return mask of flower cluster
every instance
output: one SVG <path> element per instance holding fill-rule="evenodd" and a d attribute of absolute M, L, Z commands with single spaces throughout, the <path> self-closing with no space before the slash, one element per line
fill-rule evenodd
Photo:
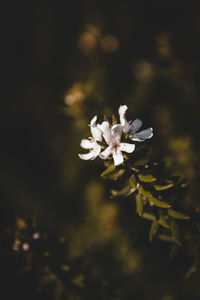
<path fill-rule="evenodd" d="M 121 142 L 122 134 L 127 138 L 128 138 L 132 141 L 136 141 L 141 142 L 152 137 L 153 135 L 153 129 L 151 128 L 138 132 L 142 125 L 142 121 L 138 119 L 131 121 L 127 121 L 125 117 L 125 113 L 128 108 L 126 105 L 121 105 L 118 110 L 120 119 L 120 124 L 117 124 L 110 126 L 109 122 L 107 121 L 102 122 L 102 124 L 96 124 L 97 116 L 94 116 L 90 123 L 91 135 L 93 136 L 86 139 L 81 140 L 80 146 L 85 149 L 89 149 L 89 152 L 86 154 L 79 154 L 79 157 L 84 160 L 92 160 L 99 156 L 100 158 L 106 160 L 111 154 L 113 157 L 114 165 L 117 166 L 123 163 L 124 159 L 122 152 L 132 153 L 135 149 L 135 144 L 123 142 Z M 104 141 L 106 146 L 104 146 Z"/>

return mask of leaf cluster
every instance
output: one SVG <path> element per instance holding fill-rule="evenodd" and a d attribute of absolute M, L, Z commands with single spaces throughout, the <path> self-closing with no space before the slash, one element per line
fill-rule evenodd
<path fill-rule="evenodd" d="M 128 197 L 134 201 L 137 215 L 144 219 L 151 221 L 149 236 L 149 240 L 152 241 L 155 236 L 159 239 L 163 241 L 175 243 L 176 245 L 181 246 L 182 244 L 179 231 L 179 221 L 187 221 L 191 218 L 189 215 L 177 210 L 176 196 L 173 195 L 177 195 L 178 191 L 182 190 L 188 185 L 179 177 L 174 175 L 173 170 L 167 169 L 164 162 L 159 162 L 154 159 L 151 151 L 139 146 L 135 154 L 131 159 L 127 160 L 123 166 L 117 167 L 114 166 L 110 163 L 106 162 L 106 168 L 101 175 L 102 178 L 119 182 L 121 181 L 122 185 L 121 189 L 111 189 L 111 198 L 120 197 Z"/>

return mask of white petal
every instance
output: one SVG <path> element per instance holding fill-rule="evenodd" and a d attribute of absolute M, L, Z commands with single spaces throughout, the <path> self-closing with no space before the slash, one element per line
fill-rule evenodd
<path fill-rule="evenodd" d="M 121 140 L 122 130 L 123 129 L 122 125 L 117 124 L 113 126 L 112 125 L 111 132 L 111 140 L 112 144 L 119 144 Z"/>
<path fill-rule="evenodd" d="M 128 153 L 132 153 L 135 149 L 135 145 L 134 144 L 126 143 L 120 143 L 119 145 L 119 149 L 120 151 L 124 151 Z"/>
<path fill-rule="evenodd" d="M 101 143 L 102 139 L 102 132 L 99 128 L 95 126 L 91 126 L 90 129 L 91 127 L 91 132 L 92 136 L 95 141 L 100 141 Z"/>
<path fill-rule="evenodd" d="M 97 116 L 96 114 L 92 119 L 90 123 L 90 126 L 96 126 Z"/>
<path fill-rule="evenodd" d="M 105 121 L 100 125 L 101 127 L 101 129 L 103 133 L 103 136 L 107 144 L 110 144 L 111 140 L 111 131 L 109 125 L 110 124 L 106 121 Z"/>
<path fill-rule="evenodd" d="M 126 110 L 129 108 L 125 105 L 121 105 L 119 108 L 118 113 L 119 111 L 120 120 L 121 124 L 123 127 L 123 131 L 126 135 L 129 132 L 130 128 L 129 121 L 128 123 L 125 117 Z"/>
<path fill-rule="evenodd" d="M 92 152 L 93 152 L 93 158 L 91 158 L 91 160 L 95 159 L 98 155 L 99 157 L 99 155 L 101 151 L 101 147 L 96 143 L 94 148 Z"/>
<path fill-rule="evenodd" d="M 133 141 L 144 141 L 146 139 L 150 139 L 153 135 L 153 128 L 149 128 L 147 129 L 142 131 L 138 133 L 132 134 L 134 135 L 129 135 L 129 138 Z"/>
<path fill-rule="evenodd" d="M 140 129 L 142 125 L 142 121 L 138 119 L 136 119 L 136 121 L 135 119 L 131 125 L 130 132 L 130 134 L 133 134 Z"/>
<path fill-rule="evenodd" d="M 124 160 L 123 157 L 122 153 L 119 151 L 120 152 L 115 152 L 113 153 L 114 165 L 117 166 L 123 163 Z"/>
<path fill-rule="evenodd" d="M 103 151 L 99 154 L 99 156 L 100 158 L 105 160 L 105 158 L 106 160 L 111 153 L 112 155 L 112 147 L 110 146 L 108 147 Z"/>
<path fill-rule="evenodd" d="M 125 105 L 121 105 L 119 108 L 118 113 L 119 111 L 120 121 L 123 126 L 124 126 L 126 121 L 125 116 L 126 110 L 129 108 Z"/>
<path fill-rule="evenodd" d="M 90 152 L 86 154 L 78 154 L 78 155 L 81 159 L 86 160 L 94 159 L 95 157 L 94 153 L 93 152 L 92 150 L 91 152 Z"/>
<path fill-rule="evenodd" d="M 94 147 L 94 143 L 91 141 L 87 139 L 82 139 L 80 145 L 82 148 L 87 149 L 93 149 Z"/>
<path fill-rule="evenodd" d="M 90 124 L 91 132 L 92 136 L 95 141 L 100 141 L 101 143 L 102 139 L 102 130 L 101 132 L 100 128 L 97 127 L 96 123 L 97 119 L 97 115 L 95 115 L 91 121 Z"/>

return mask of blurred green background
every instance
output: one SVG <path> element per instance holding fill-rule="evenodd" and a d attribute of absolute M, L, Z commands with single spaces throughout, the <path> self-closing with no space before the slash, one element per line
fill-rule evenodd
<path fill-rule="evenodd" d="M 199 84 L 200 64 L 200 21 L 197 1 L 106 1 L 76 0 L 72 1 L 30 0 L 25 3 L 21 2 L 5 3 L 3 10 L 4 25 L 3 60 L 2 70 L 5 81 L 2 91 L 3 95 L 0 120 L 1 126 L 1 217 L 2 221 L 1 270 L 4 280 L 5 294 L 1 299 L 49 299 L 83 300 L 160 299 L 164 300 L 185 299 L 200 299 L 199 281 L 200 277 L 198 266 L 193 264 L 193 258 L 184 247 L 171 259 L 171 245 L 157 240 L 150 243 L 148 239 L 149 223 L 136 216 L 134 203 L 126 199 L 116 201 L 109 198 L 110 184 L 99 177 L 104 168 L 101 159 L 87 162 L 80 160 L 76 154 L 85 152 L 80 149 L 80 139 L 90 136 L 88 124 L 96 113 L 101 121 L 105 115 L 117 114 L 119 105 L 125 104 L 129 107 L 127 115 L 128 120 L 138 118 L 143 120 L 143 128 L 154 127 L 154 138 L 146 143 L 170 165 L 175 165 L 177 170 L 190 182 L 184 198 L 178 200 L 183 208 L 193 211 L 199 206 L 199 132 L 200 88 Z"/>

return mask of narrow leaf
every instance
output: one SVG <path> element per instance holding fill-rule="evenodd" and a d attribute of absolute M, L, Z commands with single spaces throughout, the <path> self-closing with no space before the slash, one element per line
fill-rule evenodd
<path fill-rule="evenodd" d="M 165 228 L 170 228 L 169 224 L 167 222 L 162 215 L 161 217 L 160 215 L 160 218 L 158 222 L 159 224 Z"/>
<path fill-rule="evenodd" d="M 190 217 L 183 213 L 176 211 L 172 209 L 169 209 L 168 211 L 168 215 L 176 219 L 181 219 L 186 220 L 190 219 Z"/>
<path fill-rule="evenodd" d="M 156 181 L 156 178 L 149 174 L 150 175 L 138 174 L 138 179 L 139 177 L 140 181 L 144 182 L 148 182 L 148 183 Z"/>
<path fill-rule="evenodd" d="M 177 245 L 180 246 L 182 245 L 180 240 L 180 236 L 177 224 L 176 223 L 173 219 L 171 222 L 171 229 L 174 240 Z"/>
<path fill-rule="evenodd" d="M 166 242 L 174 242 L 174 240 L 173 236 L 163 235 L 165 234 L 159 234 L 158 237 L 158 239 Z"/>
<path fill-rule="evenodd" d="M 125 169 L 120 169 L 119 171 L 113 174 L 113 179 L 116 180 L 123 176 L 124 172 L 125 174 Z"/>
<path fill-rule="evenodd" d="M 148 197 L 153 197 L 152 193 L 148 191 L 144 190 L 145 189 L 141 186 L 139 186 L 139 190 L 143 195 L 144 196 L 150 198 Z"/>
<path fill-rule="evenodd" d="M 164 208 L 169 208 L 172 206 L 167 203 L 163 201 L 159 200 L 154 197 L 153 197 L 149 199 L 153 204 L 159 207 Z"/>
<path fill-rule="evenodd" d="M 132 187 L 135 188 L 136 188 L 136 182 L 137 184 L 136 179 L 136 178 L 134 174 L 132 174 L 129 179 L 129 181 Z"/>
<path fill-rule="evenodd" d="M 142 216 L 143 210 L 143 199 L 140 193 L 139 192 L 136 196 L 136 206 L 137 212 L 139 216 Z"/>
<path fill-rule="evenodd" d="M 114 165 L 110 165 L 109 167 L 102 172 L 101 177 L 102 177 L 106 176 L 112 173 L 112 171 L 113 173 L 116 167 Z"/>
<path fill-rule="evenodd" d="M 132 187 L 130 184 L 126 186 L 121 190 L 111 190 L 111 193 L 113 197 L 118 197 L 122 196 L 126 197 L 133 193 L 135 190 L 136 189 L 132 188 Z"/>
<path fill-rule="evenodd" d="M 153 214 L 144 212 L 143 211 L 142 218 L 149 220 L 154 221 L 156 218 Z"/>
<path fill-rule="evenodd" d="M 168 221 L 169 217 L 166 215 L 165 215 L 163 210 L 158 211 L 160 212 L 160 217 L 158 223 L 159 221 L 159 224 L 165 228 L 170 228 L 170 224 L 169 226 Z"/>
<path fill-rule="evenodd" d="M 149 236 L 149 240 L 152 241 L 154 236 L 155 236 L 156 233 L 158 228 L 158 223 L 156 219 L 154 219 L 151 226 Z"/>
<path fill-rule="evenodd" d="M 168 189 L 172 187 L 173 186 L 175 185 L 171 183 L 172 184 L 160 185 L 154 185 L 155 190 L 160 191 Z"/>

